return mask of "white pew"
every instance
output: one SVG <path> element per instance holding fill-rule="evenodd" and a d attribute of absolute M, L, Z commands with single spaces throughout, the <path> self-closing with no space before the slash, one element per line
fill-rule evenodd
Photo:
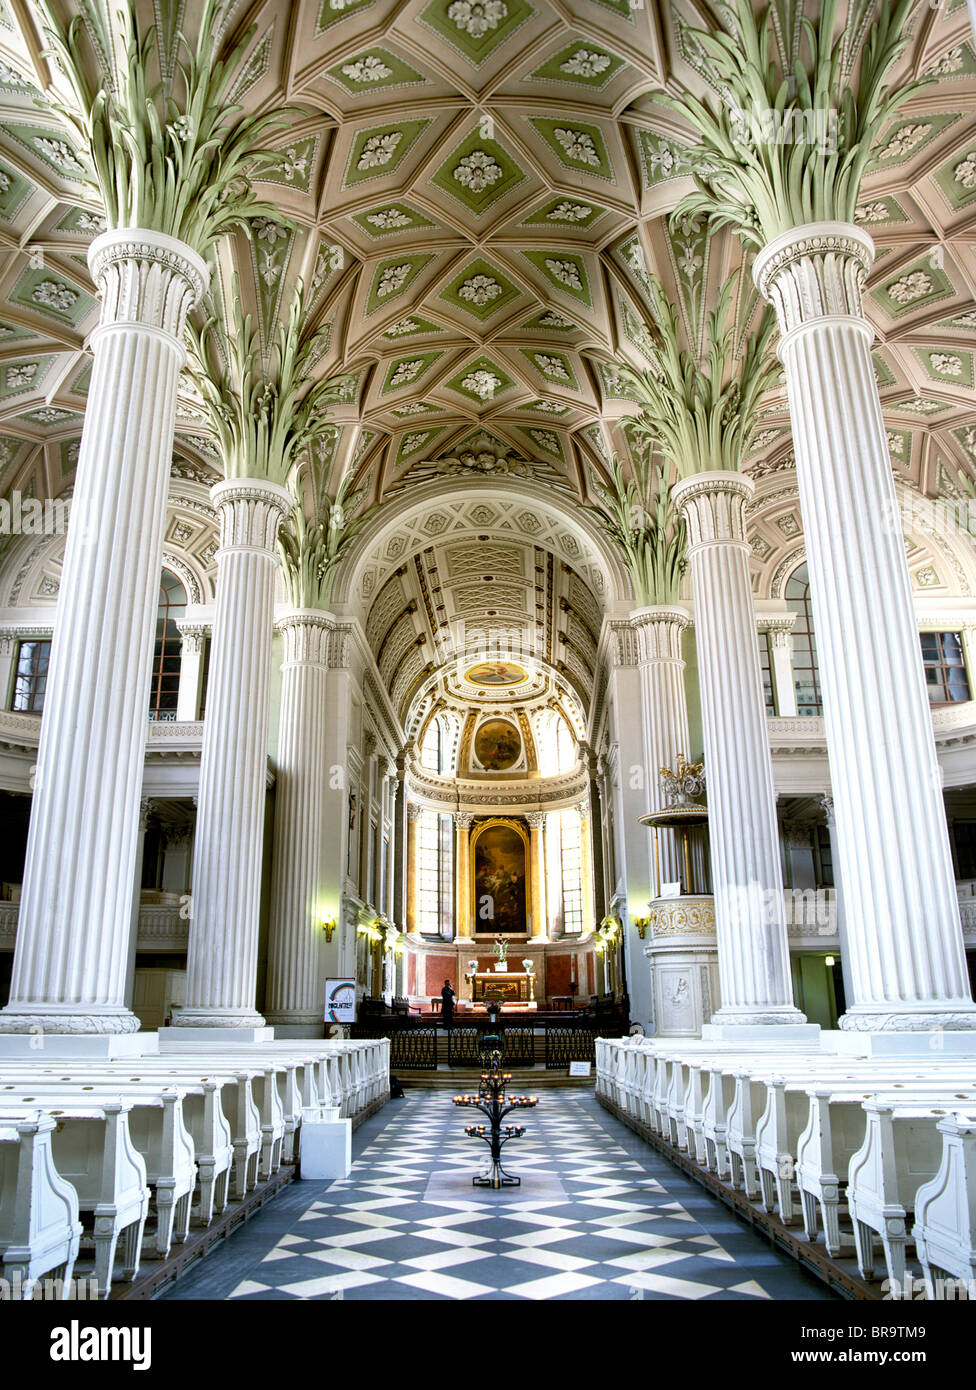
<path fill-rule="evenodd" d="M 917 1189 L 937 1173 L 941 1155 L 941 1137 L 936 1126 L 946 1114 L 944 1107 L 908 1103 L 877 1097 L 862 1103 L 867 1119 L 864 1141 L 849 1164 L 847 1198 L 849 1211 L 854 1227 L 855 1248 L 859 1270 L 866 1279 L 874 1278 L 874 1248 L 876 1236 L 881 1241 L 893 1298 L 899 1298 L 904 1290 L 906 1233 L 906 1216 L 913 1208 Z"/>
<path fill-rule="evenodd" d="M 973 1281 L 976 1277 L 976 1119 L 971 1112 L 966 1116 L 957 1115 L 938 1120 L 937 1128 L 942 1137 L 942 1152 L 938 1172 L 931 1181 L 920 1186 L 915 1195 L 913 1236 L 930 1300 L 945 1300 L 947 1278 L 963 1281 L 967 1297 L 972 1298 Z"/>
<path fill-rule="evenodd" d="M 4 1276 L 25 1300 L 31 1298 L 35 1282 L 43 1275 L 61 1281 L 62 1297 L 67 1299 L 82 1233 L 76 1189 L 58 1173 L 54 1163 L 51 1138 L 57 1124 L 53 1118 L 38 1112 L 31 1116 L 4 1122 L 0 1127 L 0 1250 Z"/>
<path fill-rule="evenodd" d="M 74 1187 L 78 1197 L 79 1211 L 92 1214 L 95 1257 L 94 1270 L 100 1297 L 107 1297 L 112 1285 L 116 1252 L 121 1240 L 123 1276 L 131 1281 L 137 1275 L 150 1196 L 144 1161 L 131 1142 L 128 1121 L 129 1107 L 120 1101 L 100 1103 L 71 1104 L 49 1111 L 58 1124 L 52 1136 L 52 1150 L 58 1173 Z M 38 1110 L 6 1100 L 0 1102 L 0 1125 L 24 1119 Z"/>
<path fill-rule="evenodd" d="M 28 1081 L 4 1085 L 0 1103 L 37 1104 L 49 1113 L 77 1102 L 104 1104 L 120 1098 L 128 1107 L 128 1125 L 131 1141 L 145 1162 L 147 1180 L 155 1197 L 156 1225 L 152 1245 L 157 1257 L 166 1258 L 174 1238 L 184 1242 L 189 1232 L 191 1198 L 196 1185 L 197 1173 L 193 1141 L 184 1124 L 181 1092 L 152 1083 L 126 1083 L 113 1079 L 90 1080 L 77 1087 L 71 1087 L 62 1082 L 33 1077 Z"/>

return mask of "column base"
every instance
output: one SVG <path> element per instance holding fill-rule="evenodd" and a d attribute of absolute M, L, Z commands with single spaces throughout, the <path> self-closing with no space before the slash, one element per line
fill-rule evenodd
<path fill-rule="evenodd" d="M 141 1020 L 128 1009 L 120 1006 L 92 1011 L 77 1005 L 8 1004 L 0 1013 L 0 1034 L 29 1034 L 33 1036 L 59 1034 L 83 1036 L 122 1035 L 137 1033 L 141 1027 Z"/>
<path fill-rule="evenodd" d="M 30 1033 L 0 1033 L 0 1058 L 24 1058 L 40 1062 L 45 1059 L 70 1061 L 125 1059 L 158 1054 L 159 1049 L 156 1033 L 102 1034 L 59 1033 L 45 1031 Z"/>
<path fill-rule="evenodd" d="M 946 1056 L 976 1057 L 976 1030 L 934 1030 L 920 1031 L 864 1032 L 860 1031 L 833 1032 L 829 1036 L 832 1041 L 830 1050 L 840 1056 L 871 1057 L 908 1057 L 919 1060 L 938 1060 Z"/>
<path fill-rule="evenodd" d="M 241 1029 L 265 1028 L 266 1024 L 265 1018 L 255 1010 L 240 1008 L 202 1008 L 182 1006 L 173 1010 L 172 1028 Z"/>
<path fill-rule="evenodd" d="M 941 1006 L 926 1002 L 916 1007 L 893 1003 L 889 1009 L 872 1006 L 854 1006 L 840 1018 L 838 1026 L 843 1032 L 868 1033 L 916 1033 L 971 1032 L 976 1029 L 976 1004 L 965 1000 Z"/>
<path fill-rule="evenodd" d="M 200 1045 L 216 1046 L 272 1042 L 275 1037 L 275 1029 L 270 1027 L 232 1027 L 219 1026 L 182 1026 L 159 1029 L 159 1052 L 172 1052 Z"/>
<path fill-rule="evenodd" d="M 710 1017 L 710 1025 L 719 1026 L 732 1026 L 761 1027 L 769 1025 L 794 1027 L 807 1025 L 807 1017 L 792 1005 L 750 1008 L 722 1007 Z"/>
<path fill-rule="evenodd" d="M 701 1034 L 702 1041 L 709 1042 L 748 1043 L 792 1043 L 816 1050 L 819 1046 L 821 1037 L 820 1025 L 803 1023 L 733 1024 L 713 1023 L 703 1026 Z"/>

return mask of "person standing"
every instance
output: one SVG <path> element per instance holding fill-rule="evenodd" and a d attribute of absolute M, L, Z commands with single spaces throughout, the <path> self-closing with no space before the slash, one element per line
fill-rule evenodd
<path fill-rule="evenodd" d="M 443 1026 L 448 1028 L 452 1026 L 453 1019 L 455 992 L 451 986 L 449 979 L 445 979 L 441 993 L 442 1003 L 442 1020 Z"/>

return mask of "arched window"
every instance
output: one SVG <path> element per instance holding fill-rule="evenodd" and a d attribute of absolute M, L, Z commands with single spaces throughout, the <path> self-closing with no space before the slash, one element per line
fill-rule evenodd
<path fill-rule="evenodd" d="M 815 631 L 810 600 L 810 588 L 807 564 L 803 562 L 793 573 L 786 585 L 785 596 L 788 608 L 797 615 L 792 631 L 794 683 L 798 715 L 822 715 L 822 705 Z"/>
<path fill-rule="evenodd" d="M 551 776 L 571 771 L 577 762 L 576 743 L 572 732 L 562 715 L 554 710 L 544 710 L 539 718 L 536 727 L 536 739 L 540 775 Z"/>
<path fill-rule="evenodd" d="M 435 716 L 428 724 L 424 736 L 421 748 L 420 759 L 421 766 L 427 770 L 439 774 L 442 770 L 442 733 L 440 720 Z"/>
<path fill-rule="evenodd" d="M 181 661 L 181 637 L 176 623 L 184 616 L 187 603 L 186 592 L 180 580 L 168 571 L 162 570 L 157 616 L 148 719 L 152 721 L 172 722 L 176 720 Z"/>

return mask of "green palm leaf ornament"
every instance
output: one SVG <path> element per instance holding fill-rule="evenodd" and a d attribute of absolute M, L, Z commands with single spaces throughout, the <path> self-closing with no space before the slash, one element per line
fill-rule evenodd
<path fill-rule="evenodd" d="M 290 108 L 247 117 L 230 96 L 256 26 L 249 28 L 223 58 L 218 57 L 218 39 L 226 12 L 221 0 L 204 0 L 196 43 L 192 47 L 181 31 L 176 37 L 172 77 L 162 80 L 155 25 L 140 37 L 131 4 L 122 4 L 113 25 L 108 0 L 87 0 L 65 30 L 47 0 L 40 0 L 49 57 L 68 83 L 65 96 L 49 86 L 44 98 L 88 155 L 95 176 L 87 181 L 91 198 L 103 208 L 110 229 L 141 228 L 169 234 L 202 255 L 216 238 L 260 215 L 280 221 L 279 209 L 251 193 L 251 179 L 281 158 L 279 153 L 258 148 L 263 138 L 296 115 Z M 98 63 L 86 64 L 82 55 L 89 50 L 98 55 Z"/>
<path fill-rule="evenodd" d="M 892 69 L 909 44 L 908 18 L 920 9 L 915 0 L 851 0 L 839 23 L 839 0 L 823 0 L 817 19 L 810 19 L 804 0 L 775 0 L 755 12 L 751 0 L 732 0 L 717 8 L 712 30 L 678 27 L 684 57 L 713 91 L 704 101 L 686 90 L 661 98 L 689 121 L 697 138 L 687 155 L 697 189 L 682 200 L 673 216 L 705 215 L 714 227 L 730 225 L 745 243 L 760 248 L 781 233 L 812 222 L 853 222 L 863 177 L 882 126 L 929 83 L 923 78 L 894 88 L 888 84 Z"/>

